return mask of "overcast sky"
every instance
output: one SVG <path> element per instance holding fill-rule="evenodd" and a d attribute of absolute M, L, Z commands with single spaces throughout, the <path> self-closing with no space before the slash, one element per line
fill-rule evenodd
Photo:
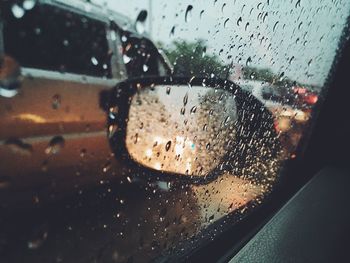
<path fill-rule="evenodd" d="M 292 79 L 305 83 L 320 85 L 324 83 L 334 58 L 345 22 L 350 10 L 350 0 L 344 0 L 333 1 L 327 0 L 266 0 L 262 1 L 254 0 L 247 1 L 241 0 L 185 0 L 181 1 L 157 0 L 130 0 L 126 1 L 110 0 L 95 0 L 95 2 L 106 2 L 110 8 L 127 16 L 134 20 L 142 9 L 150 10 L 151 17 L 152 31 L 150 32 L 152 39 L 170 45 L 172 41 L 183 39 L 194 42 L 204 38 L 207 45 L 207 53 L 213 53 L 219 56 L 225 63 L 244 64 L 251 60 L 250 65 L 269 68 L 279 75 L 283 73 Z M 186 22 L 185 17 L 186 10 L 189 5 L 194 6 Z M 170 34 L 172 27 L 175 27 L 174 34 Z M 149 32 L 149 20 L 146 28 Z"/>

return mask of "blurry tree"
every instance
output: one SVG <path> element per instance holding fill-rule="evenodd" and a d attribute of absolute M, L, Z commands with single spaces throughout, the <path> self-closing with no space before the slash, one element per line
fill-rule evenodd
<path fill-rule="evenodd" d="M 162 42 L 157 44 L 165 53 L 173 67 L 174 75 L 187 76 L 198 76 L 209 77 L 213 76 L 226 79 L 229 75 L 228 71 L 232 70 L 232 65 L 224 64 L 217 55 L 208 53 L 204 40 L 200 40 L 196 42 L 189 42 L 183 40 L 179 41 L 175 41 L 169 45 L 165 46 Z M 303 86 L 313 90 L 314 88 L 309 85 L 307 85 L 294 81 L 283 74 L 277 74 L 268 68 L 262 68 L 247 66 L 242 68 L 242 78 L 270 83 L 280 87 L 289 88 L 293 86 Z"/>
<path fill-rule="evenodd" d="M 174 75 L 191 76 L 191 75 L 209 77 L 214 75 L 215 77 L 226 78 L 227 74 L 228 67 L 223 64 L 220 60 L 218 56 L 211 54 L 206 53 L 206 46 L 203 40 L 199 40 L 198 42 L 187 42 L 183 40 L 181 41 L 174 41 L 168 48 L 164 48 L 164 45 L 160 44 L 160 45 L 169 59 L 174 68 Z"/>

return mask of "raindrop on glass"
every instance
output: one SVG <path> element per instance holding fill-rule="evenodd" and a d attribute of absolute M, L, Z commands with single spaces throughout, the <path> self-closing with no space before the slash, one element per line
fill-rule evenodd
<path fill-rule="evenodd" d="M 125 64 L 128 64 L 131 60 L 132 59 L 128 56 L 124 54 L 123 56 L 123 60 Z"/>
<path fill-rule="evenodd" d="M 34 250 L 40 248 L 43 244 L 47 238 L 48 237 L 48 233 L 47 230 L 40 230 L 42 231 L 41 233 L 37 233 L 35 237 L 28 241 L 27 245 L 28 249 Z"/>
<path fill-rule="evenodd" d="M 202 51 L 202 57 L 205 57 L 206 53 L 206 47 L 204 47 Z"/>
<path fill-rule="evenodd" d="M 175 27 L 174 25 L 171 29 L 169 36 L 172 37 L 170 36 L 174 36 L 175 32 Z"/>
<path fill-rule="evenodd" d="M 226 4 L 225 2 L 222 6 L 221 10 L 223 13 L 226 6 Z"/>
<path fill-rule="evenodd" d="M 293 55 L 289 60 L 289 64 L 292 64 L 295 58 Z"/>
<path fill-rule="evenodd" d="M 147 17 L 148 14 L 146 10 L 141 10 L 136 20 L 136 22 L 135 26 L 136 30 L 139 34 L 143 34 L 145 31 L 145 24 Z"/>
<path fill-rule="evenodd" d="M 191 13 L 193 12 L 191 12 L 193 8 L 193 7 L 192 5 L 188 5 L 185 13 L 185 22 L 189 22 L 191 19 L 192 14 Z"/>
<path fill-rule="evenodd" d="M 36 3 L 36 1 L 34 0 L 25 0 L 23 3 L 23 8 L 27 10 L 29 10 L 33 9 Z"/>
<path fill-rule="evenodd" d="M 186 93 L 183 99 L 183 103 L 185 107 L 186 106 L 188 102 L 188 93 Z"/>
<path fill-rule="evenodd" d="M 182 107 L 180 111 L 181 115 L 184 115 L 186 110 L 185 107 Z"/>
<path fill-rule="evenodd" d="M 224 22 L 224 28 L 226 28 L 229 21 L 229 18 L 227 18 Z"/>
<path fill-rule="evenodd" d="M 52 108 L 54 109 L 58 109 L 60 107 L 61 103 L 61 99 L 60 95 L 56 94 L 52 97 Z"/>
<path fill-rule="evenodd" d="M 247 61 L 246 62 L 246 66 L 250 66 L 252 61 L 251 57 L 248 57 Z"/>
<path fill-rule="evenodd" d="M 45 153 L 48 154 L 57 154 L 61 151 L 64 146 L 65 142 L 63 137 L 61 136 L 56 136 L 51 139 L 47 148 L 45 149 Z"/>
<path fill-rule="evenodd" d="M 13 13 L 14 17 L 19 19 L 23 17 L 25 13 L 25 10 L 23 8 L 16 4 L 14 4 L 11 9 L 12 13 Z"/>
<path fill-rule="evenodd" d="M 192 114 L 196 113 L 197 107 L 195 106 L 193 106 L 190 111 L 191 115 Z"/>
<path fill-rule="evenodd" d="M 311 58 L 308 63 L 309 68 L 310 67 L 312 63 L 313 60 Z"/>
<path fill-rule="evenodd" d="M 165 150 L 168 151 L 169 151 L 169 150 L 171 146 L 171 141 L 168 141 L 165 146 Z"/>
<path fill-rule="evenodd" d="M 242 21 L 242 17 L 238 17 L 240 18 L 237 20 L 237 26 L 239 26 L 240 25 Z"/>
<path fill-rule="evenodd" d="M 104 164 L 102 171 L 105 173 L 108 172 L 111 168 L 111 163 L 112 162 L 108 161 Z"/>
<path fill-rule="evenodd" d="M 87 151 L 84 147 L 83 149 L 81 149 L 80 153 L 80 157 L 83 158 L 86 156 Z"/>
<path fill-rule="evenodd" d="M 94 57 L 91 58 L 91 63 L 96 66 L 98 65 L 98 60 Z"/>
<path fill-rule="evenodd" d="M 279 80 L 282 81 L 284 78 L 284 74 L 286 73 L 282 72 L 279 76 Z"/>

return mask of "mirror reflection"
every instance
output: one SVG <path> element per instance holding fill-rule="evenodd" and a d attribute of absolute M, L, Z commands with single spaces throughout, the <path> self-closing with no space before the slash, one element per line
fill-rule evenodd
<path fill-rule="evenodd" d="M 131 100 L 126 135 L 126 147 L 131 157 L 136 161 L 144 166 L 158 170 L 190 176 L 206 176 L 223 161 L 234 146 L 235 138 L 235 128 L 237 120 L 237 110 L 234 96 L 230 91 L 201 86 L 171 85 L 155 85 L 157 86 L 143 88 L 137 92 Z"/>

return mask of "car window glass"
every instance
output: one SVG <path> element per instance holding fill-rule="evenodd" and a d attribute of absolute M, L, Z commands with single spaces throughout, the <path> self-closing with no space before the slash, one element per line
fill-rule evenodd
<path fill-rule="evenodd" d="M 38 113 L 30 114 L 11 103 L 23 100 L 21 95 L 0 103 L 0 117 L 15 127 L 21 122 L 40 131 L 44 124 L 60 133 L 54 136 L 37 136 L 29 140 L 26 136 L 27 126 L 22 130 L 23 138 L 6 137 L 0 146 L 1 169 L 7 172 L 11 166 L 18 176 L 0 175 L 0 207 L 6 212 L 3 220 L 4 236 L 0 234 L 0 259 L 3 251 L 9 262 L 153 262 L 179 261 L 218 237 L 232 226 L 237 226 L 264 205 L 268 206 L 274 191 L 283 183 L 288 181 L 283 172 L 287 165 L 301 158 L 321 106 L 327 95 L 327 82 L 333 75 L 332 68 L 342 47 L 349 18 L 350 0 L 298 0 L 285 1 L 273 0 L 184 0 L 180 1 L 158 0 L 130 0 L 126 1 L 104 0 L 68 1 L 21 0 L 10 1 L 4 15 L 5 53 L 18 60 L 20 66 L 103 77 L 119 76 L 112 88 L 102 91 L 90 85 L 91 96 L 79 96 L 80 87 L 51 94 L 45 105 L 50 108 L 49 115 L 60 120 L 52 124 Z M 107 30 L 104 23 L 91 18 L 96 12 L 117 27 Z M 67 133 L 65 122 L 70 122 L 79 132 Z M 83 122 L 95 115 L 99 125 Z M 120 137 L 127 142 L 127 152 L 121 149 Z M 79 7 L 79 14 L 66 9 L 70 5 Z M 155 85 L 157 76 L 172 74 Z M 23 166 L 36 165 L 29 175 Z M 169 80 L 187 80 L 180 84 L 168 83 Z M 218 172 L 215 177 L 207 176 L 207 170 Z M 36 85 L 28 77 L 25 84 Z M 192 180 L 195 176 L 206 179 L 202 181 Z M 51 87 L 43 87 L 44 92 L 51 92 Z M 19 91 L 29 95 L 30 88 Z M 40 147 L 32 146 L 40 140 Z"/>
<path fill-rule="evenodd" d="M 26 67 L 58 71 L 103 77 L 111 77 L 110 60 L 110 56 L 106 36 L 105 24 L 99 21 L 90 18 L 86 16 L 71 12 L 47 5 L 38 5 L 26 12 L 21 19 L 17 19 L 11 10 L 5 13 L 6 21 L 4 28 L 5 49 L 7 53 L 17 59 L 22 66 Z M 21 43 L 27 43 L 22 46 Z"/>

